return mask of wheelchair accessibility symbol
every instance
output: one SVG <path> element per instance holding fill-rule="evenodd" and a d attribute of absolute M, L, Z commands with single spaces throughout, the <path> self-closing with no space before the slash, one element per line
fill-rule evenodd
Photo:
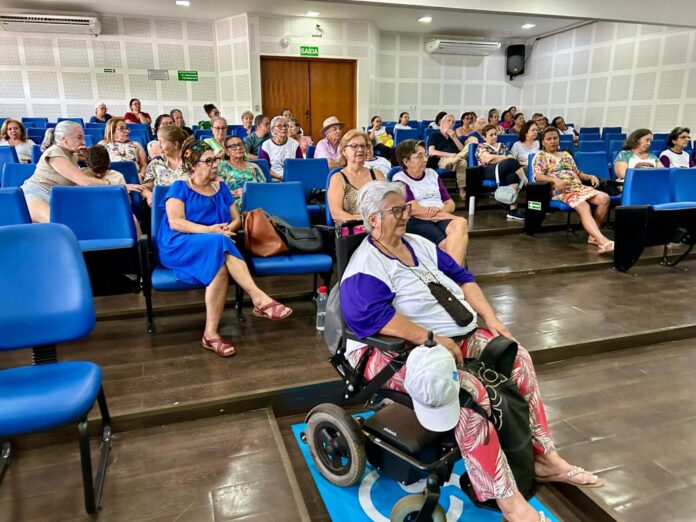
<path fill-rule="evenodd" d="M 358 496 L 361 508 L 368 519 L 374 522 L 389 522 L 389 514 L 395 502 L 406 495 L 419 494 L 425 489 L 425 479 L 407 486 L 387 478 L 381 478 L 376 470 L 372 469 L 365 475 L 360 484 Z M 464 496 L 459 487 L 459 473 L 453 472 L 449 481 L 443 486 L 440 503 L 445 510 L 447 521 L 452 522 L 463 520 L 462 515 L 464 511 Z"/>

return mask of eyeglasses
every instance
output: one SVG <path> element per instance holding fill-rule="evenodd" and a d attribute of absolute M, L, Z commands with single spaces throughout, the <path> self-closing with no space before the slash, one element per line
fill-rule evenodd
<path fill-rule="evenodd" d="M 231 144 L 226 147 L 228 149 L 234 150 L 235 149 L 242 149 L 244 148 L 244 144 L 242 143 L 233 143 L 235 144 Z"/>
<path fill-rule="evenodd" d="M 691 136 L 689 135 L 681 135 L 676 138 L 681 139 L 685 139 L 690 140 L 691 138 Z"/>
<path fill-rule="evenodd" d="M 212 129 L 217 130 L 225 130 L 229 127 L 225 126 L 221 126 L 223 127 L 212 127 Z"/>
<path fill-rule="evenodd" d="M 424 153 L 419 153 L 412 155 L 408 158 L 411 160 L 421 160 L 425 158 L 426 157 Z"/>
<path fill-rule="evenodd" d="M 219 164 L 220 160 L 219 158 L 208 158 L 205 160 L 199 160 L 198 163 L 204 163 L 209 167 Z"/>
<path fill-rule="evenodd" d="M 383 210 L 377 213 L 382 214 L 387 212 L 391 212 L 396 219 L 402 219 L 402 217 L 406 216 L 406 218 L 410 217 L 412 208 L 410 203 L 403 206 L 398 206 Z"/>
<path fill-rule="evenodd" d="M 367 149 L 367 145 L 363 144 L 349 144 L 344 146 L 347 148 L 354 150 L 352 151 L 359 150 L 363 150 Z"/>
<path fill-rule="evenodd" d="M 287 124 L 279 124 L 275 125 L 275 128 L 284 129 L 288 129 L 289 127 L 289 125 Z"/>
<path fill-rule="evenodd" d="M 118 131 L 126 132 L 130 132 L 130 129 L 127 127 L 116 127 L 115 130 Z"/>

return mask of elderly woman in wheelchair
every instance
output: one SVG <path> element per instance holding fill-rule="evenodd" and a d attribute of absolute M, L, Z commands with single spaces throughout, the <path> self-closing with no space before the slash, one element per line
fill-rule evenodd
<path fill-rule="evenodd" d="M 371 336 L 381 335 L 399 337 L 409 346 L 425 345 L 429 334 L 437 345 L 429 355 L 422 346 L 413 350 L 407 361 L 381 385 L 386 397 L 391 392 L 405 392 L 412 398 L 415 415 L 422 426 L 430 432 L 451 432 L 464 460 L 473 490 L 479 502 L 494 501 L 508 522 L 522 522 L 544 520 L 520 492 L 493 425 L 473 409 L 461 407 L 458 394 L 450 390 L 453 381 L 487 412 L 492 410 L 486 387 L 472 374 L 462 370 L 463 359 L 478 359 L 489 342 L 497 336 L 512 337 L 510 332 L 497 316 L 471 274 L 435 245 L 424 238 L 405 233 L 411 207 L 405 201 L 403 188 L 397 183 L 376 181 L 367 184 L 359 191 L 358 204 L 368 235 L 352 255 L 340 279 L 340 305 L 346 329 L 356 341 L 349 341 L 341 354 L 353 368 L 361 368 L 365 383 L 377 377 L 383 369 L 397 360 L 397 352 L 366 346 Z M 512 366 L 511 378 L 528 404 L 532 440 L 535 478 L 539 482 L 559 481 L 582 487 L 598 487 L 603 484 L 597 476 L 563 460 L 555 450 L 531 359 L 527 350 L 519 347 Z M 450 367 L 441 358 L 451 354 Z M 479 317 L 486 327 L 476 327 Z"/>

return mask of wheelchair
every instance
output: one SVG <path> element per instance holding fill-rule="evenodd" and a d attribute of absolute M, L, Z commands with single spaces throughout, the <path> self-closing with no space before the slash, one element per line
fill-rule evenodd
<path fill-rule="evenodd" d="M 338 487 L 351 487 L 361 480 L 368 462 L 381 473 L 407 486 L 426 478 L 424 493 L 404 497 L 394 505 L 389 519 L 393 522 L 445 522 L 446 516 L 442 507 L 438 502 L 442 486 L 449 481 L 454 465 L 462 456 L 452 431 L 442 433 L 430 431 L 421 426 L 414 413 L 411 399 L 407 394 L 380 388 L 394 372 L 390 371 L 378 374 L 368 383 L 363 376 L 367 354 L 355 370 L 345 358 L 346 340 L 359 341 L 374 349 L 398 353 L 388 367 L 396 372 L 405 363 L 408 353 L 405 342 L 398 338 L 378 335 L 360 339 L 344 325 L 342 341 L 331 362 L 344 381 L 343 400 L 366 401 L 367 407 L 375 412 L 370 418 L 353 417 L 340 406 L 328 403 L 317 405 L 306 416 L 307 428 L 301 435 L 302 441 L 308 445 L 313 459 L 322 476 Z M 351 255 L 366 237 L 365 233 L 336 238 L 336 265 L 340 281 Z M 465 473 L 460 481 L 464 491 L 475 498 Z M 428 343 L 435 345 L 430 334 Z"/>

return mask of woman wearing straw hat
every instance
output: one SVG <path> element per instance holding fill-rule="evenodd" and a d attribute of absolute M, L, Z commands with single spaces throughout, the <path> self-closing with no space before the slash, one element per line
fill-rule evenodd
<path fill-rule="evenodd" d="M 323 139 L 318 142 L 316 148 L 314 158 L 327 158 L 330 169 L 341 166 L 342 162 L 341 154 L 338 147 L 342 136 L 342 129 L 345 124 L 339 121 L 337 117 L 332 116 L 324 120 L 322 129 L 319 132 Z"/>

